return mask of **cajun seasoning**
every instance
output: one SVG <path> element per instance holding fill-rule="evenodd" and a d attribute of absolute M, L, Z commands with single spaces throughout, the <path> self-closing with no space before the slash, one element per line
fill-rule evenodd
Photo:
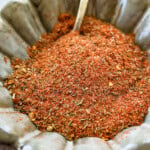
<path fill-rule="evenodd" d="M 63 135 L 69 140 L 73 140 L 80 137 L 95 136 L 108 140 L 114 137 L 119 132 L 127 127 L 139 125 L 142 123 L 145 116 L 150 105 L 150 64 L 146 61 L 147 54 L 134 44 L 134 35 L 130 34 L 126 35 L 111 25 L 95 19 L 91 17 L 85 17 L 80 33 L 76 32 L 69 32 L 72 30 L 75 18 L 66 14 L 62 14 L 59 18 L 59 22 L 54 27 L 52 33 L 47 34 L 43 34 L 40 40 L 36 44 L 27 50 L 31 58 L 22 62 L 18 59 L 13 60 L 12 65 L 15 71 L 14 72 L 5 83 L 5 85 L 10 91 L 13 96 L 14 105 L 16 109 L 23 113 L 28 114 L 30 118 L 38 128 L 43 131 L 55 131 Z"/>

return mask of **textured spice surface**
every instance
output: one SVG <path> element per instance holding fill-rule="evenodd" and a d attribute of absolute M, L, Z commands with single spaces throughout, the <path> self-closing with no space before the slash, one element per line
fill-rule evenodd
<path fill-rule="evenodd" d="M 17 59 L 13 61 L 12 65 L 15 70 L 14 72 L 5 83 L 5 85 L 11 92 L 16 109 L 24 113 L 28 114 L 30 118 L 41 131 L 56 131 L 70 140 L 76 139 L 80 137 L 93 136 L 101 137 L 105 140 L 112 138 L 120 131 L 130 126 L 139 125 L 143 122 L 144 117 L 147 113 L 147 110 L 150 105 L 150 66 L 146 60 L 146 53 L 141 51 L 134 43 L 134 35 L 125 35 L 111 25 L 100 21 L 90 17 L 85 17 L 80 34 L 76 32 L 67 33 L 72 29 L 74 22 L 74 18 L 66 14 L 62 14 L 59 18 L 59 22 L 55 26 L 52 33 L 43 35 L 40 41 L 37 42 L 32 48 L 28 48 L 28 51 L 31 58 L 23 62 Z"/>

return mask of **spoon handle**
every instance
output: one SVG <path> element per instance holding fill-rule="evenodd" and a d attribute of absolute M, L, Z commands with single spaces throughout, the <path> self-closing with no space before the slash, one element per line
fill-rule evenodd
<path fill-rule="evenodd" d="M 73 30 L 73 31 L 77 31 L 80 30 L 80 27 L 83 21 L 83 19 L 85 15 L 88 3 L 89 0 L 81 0 L 80 3 L 77 15 L 75 23 Z"/>

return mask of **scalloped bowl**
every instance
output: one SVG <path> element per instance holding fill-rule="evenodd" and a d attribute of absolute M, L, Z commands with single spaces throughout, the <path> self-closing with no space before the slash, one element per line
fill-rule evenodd
<path fill-rule="evenodd" d="M 13 71 L 10 65 L 10 60 L 6 63 L 3 58 L 7 55 L 10 59 L 15 56 L 21 59 L 25 59 L 29 57 L 26 51 L 26 47 L 33 44 L 40 39 L 41 34 L 45 32 L 50 32 L 55 24 L 60 13 L 66 12 L 72 15 L 76 16 L 79 6 L 80 0 L 9 0 L 0 0 L 0 143 L 15 144 L 17 149 L 30 150 L 150 150 L 150 110 L 149 110 L 144 122 L 141 126 L 131 127 L 122 131 L 111 140 L 106 142 L 100 138 L 92 137 L 82 138 L 72 142 L 68 141 L 62 136 L 54 132 L 47 132 L 43 133 L 34 126 L 27 116 L 15 111 L 13 107 L 12 99 L 7 89 L 3 87 L 3 80 Z M 150 15 L 149 0 L 89 0 L 89 2 L 86 14 L 111 23 L 124 32 L 135 32 L 135 43 L 139 45 L 142 49 L 147 51 L 150 55 Z"/>

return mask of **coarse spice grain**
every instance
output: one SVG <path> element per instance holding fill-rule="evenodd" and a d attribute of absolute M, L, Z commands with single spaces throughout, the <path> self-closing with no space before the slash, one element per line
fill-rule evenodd
<path fill-rule="evenodd" d="M 58 19 L 59 21 L 54 27 L 52 33 L 42 35 L 41 39 L 30 48 L 27 49 L 31 59 L 23 61 L 15 58 L 12 62 L 12 66 L 15 70 L 11 76 L 6 80 L 4 85 L 9 89 L 13 97 L 13 101 L 16 109 L 23 113 L 28 114 L 29 118 L 33 121 L 37 128 L 43 131 L 55 131 L 66 137 L 66 139 L 71 140 L 77 139 L 81 137 L 89 137 L 91 136 L 103 138 L 104 140 L 108 140 L 114 137 L 119 132 L 127 127 L 139 125 L 142 123 L 150 105 L 150 65 L 146 59 L 147 53 L 140 50 L 140 48 L 134 44 L 134 35 L 130 34 L 126 35 L 111 25 L 95 19 L 91 17 L 85 17 L 83 24 L 81 28 L 80 32 L 69 32 L 72 30 L 75 18 L 67 14 L 61 14 Z"/>

